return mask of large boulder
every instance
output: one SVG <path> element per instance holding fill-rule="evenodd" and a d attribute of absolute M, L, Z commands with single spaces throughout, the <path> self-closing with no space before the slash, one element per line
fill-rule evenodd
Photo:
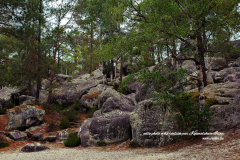
<path fill-rule="evenodd" d="M 102 93 L 102 92 L 108 88 L 112 88 L 111 86 L 107 86 L 102 84 L 100 84 L 95 87 L 91 88 L 87 93 L 88 94 L 83 95 L 79 102 L 80 111 L 82 112 L 87 109 L 93 108 L 94 107 L 98 107 L 98 95 Z"/>
<path fill-rule="evenodd" d="M 19 102 L 20 90 L 19 90 L 16 88 L 4 87 L 4 88 L 0 90 L 0 108 L 6 107 L 7 106 L 12 103 L 15 103 L 15 105 L 18 105 Z"/>
<path fill-rule="evenodd" d="M 89 74 L 78 76 L 78 77 L 73 79 L 73 78 L 68 82 L 66 81 L 62 82 L 60 86 L 58 83 L 54 84 L 55 88 L 53 90 L 53 96 L 54 94 L 53 100 L 57 101 L 60 104 L 64 107 L 67 107 L 73 104 L 79 100 L 80 100 L 82 96 L 88 92 L 91 88 L 95 87 L 99 84 L 101 84 L 105 82 L 105 79 L 102 77 L 104 76 L 100 70 L 96 70 Z M 40 102 L 42 103 L 46 103 L 47 101 L 47 97 L 48 93 L 46 91 L 42 91 L 40 94 Z"/>
<path fill-rule="evenodd" d="M 236 61 L 232 64 L 232 67 L 240 67 L 240 57 L 238 57 Z"/>
<path fill-rule="evenodd" d="M 98 100 L 98 108 L 101 109 L 102 113 L 110 112 L 114 110 L 128 111 L 130 112 L 134 110 L 135 105 L 133 100 L 122 94 L 113 89 L 110 89 L 108 88 L 99 95 Z"/>
<path fill-rule="evenodd" d="M 26 133 L 19 131 L 13 131 L 9 133 L 8 136 L 10 138 L 14 140 L 26 140 L 28 138 Z"/>
<path fill-rule="evenodd" d="M 130 112 L 125 112 L 117 110 L 110 112 L 97 117 L 86 119 L 83 123 L 79 129 L 78 135 L 80 136 L 81 140 L 81 146 L 83 147 L 96 146 L 97 141 L 103 141 L 107 144 L 115 143 L 124 141 L 130 138 L 131 136 L 131 130 L 129 120 Z"/>
<path fill-rule="evenodd" d="M 49 149 L 49 148 L 39 143 L 29 143 L 25 145 L 21 150 L 23 152 L 35 152 L 42 151 L 48 149 Z"/>
<path fill-rule="evenodd" d="M 144 100 L 152 98 L 152 94 L 154 90 L 154 87 L 153 86 L 149 87 L 145 87 L 151 84 L 145 84 L 141 82 L 139 82 L 136 88 L 136 93 L 135 91 L 136 95 L 135 93 L 135 99 L 137 103 Z"/>
<path fill-rule="evenodd" d="M 27 106 L 19 106 L 14 108 L 9 111 L 7 117 L 8 115 L 8 122 L 5 128 L 5 130 L 10 131 L 10 130 L 21 129 L 19 130 L 25 129 L 32 126 L 37 125 L 43 122 L 43 118 L 45 114 L 45 110 L 34 107 L 36 106 L 31 106 L 29 105 Z"/>
<path fill-rule="evenodd" d="M 213 112 L 211 116 L 211 121 L 208 128 L 209 131 L 217 131 L 229 129 L 235 127 L 240 124 L 240 94 L 240 83 L 232 82 L 227 82 L 225 83 L 211 84 L 205 87 L 204 90 L 206 97 L 206 102 L 214 104 L 209 108 L 211 108 Z M 193 92 L 197 92 L 197 89 L 190 91 Z"/>
<path fill-rule="evenodd" d="M 227 67 L 228 66 L 227 63 L 226 59 L 221 57 L 206 57 L 205 59 L 205 63 L 206 67 L 208 70 L 219 71 Z"/>
<path fill-rule="evenodd" d="M 147 100 L 145 100 L 139 103 L 138 104 L 130 115 L 130 124 L 132 128 L 132 136 L 133 140 L 139 144 L 144 147 L 157 147 L 171 144 L 177 141 L 178 136 L 166 135 L 160 135 L 162 134 L 160 133 L 169 132 L 167 133 L 174 132 L 178 132 L 180 131 L 178 126 L 175 120 L 172 119 L 176 116 L 174 114 L 170 114 L 167 109 L 162 108 L 155 106 L 151 99 Z M 156 133 L 156 135 L 150 135 L 153 133 Z"/>
<path fill-rule="evenodd" d="M 233 67 L 229 68 L 226 68 L 216 73 L 214 79 L 213 78 L 214 82 L 215 83 L 219 83 L 232 82 L 236 82 L 240 83 L 240 67 Z"/>

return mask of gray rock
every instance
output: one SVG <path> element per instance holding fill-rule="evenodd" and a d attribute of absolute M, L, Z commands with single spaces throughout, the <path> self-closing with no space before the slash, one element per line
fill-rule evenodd
<path fill-rule="evenodd" d="M 99 95 L 98 102 L 98 106 L 100 110 L 101 108 L 102 113 L 109 112 L 113 110 L 120 109 L 118 110 L 127 111 L 133 111 L 134 107 L 135 107 L 134 102 L 133 100 L 122 94 L 113 89 L 110 89 L 108 88 Z"/>
<path fill-rule="evenodd" d="M 232 67 L 240 67 L 240 57 L 238 57 L 236 61 L 232 64 Z"/>
<path fill-rule="evenodd" d="M 94 112 L 93 117 L 97 117 L 102 115 L 102 114 L 101 110 L 98 110 Z"/>
<path fill-rule="evenodd" d="M 137 103 L 144 100 L 152 98 L 152 94 L 151 96 L 152 92 L 153 94 L 154 88 L 153 86 L 146 88 L 147 87 L 145 86 L 150 84 L 145 84 L 141 82 L 139 82 L 137 88 L 136 87 L 136 92 L 135 99 Z"/>
<path fill-rule="evenodd" d="M 49 149 L 49 148 L 39 143 L 33 143 L 35 144 L 31 143 L 29 145 L 29 143 L 25 145 L 21 150 L 23 152 L 35 152 L 42 151 L 48 149 Z"/>
<path fill-rule="evenodd" d="M 219 57 L 206 57 L 205 59 L 205 63 L 206 67 L 208 70 L 219 71 L 227 67 L 227 62 L 225 58 Z"/>
<path fill-rule="evenodd" d="M 39 109 L 33 106 L 28 105 L 26 108 L 21 108 L 21 106 L 17 107 L 15 107 L 15 110 L 9 111 L 8 114 L 8 122 L 5 128 L 6 131 L 8 131 L 16 129 L 24 129 L 41 123 L 42 121 L 43 123 L 43 118 L 45 114 L 45 110 Z"/>
<path fill-rule="evenodd" d="M 43 136 L 42 141 L 52 142 L 56 140 L 56 136 Z"/>
<path fill-rule="evenodd" d="M 15 96 L 15 100 L 18 100 L 20 95 L 20 90 L 19 90 L 16 88 L 4 87 L 4 88 L 0 90 L 0 108 L 1 108 L 5 107 L 11 103 L 13 103 L 14 99 Z"/>
<path fill-rule="evenodd" d="M 133 140 L 139 144 L 144 147 L 157 147 L 171 144 L 176 142 L 178 138 L 178 136 L 166 135 L 150 135 L 147 133 L 154 133 L 171 132 L 179 132 L 180 130 L 175 120 L 172 119 L 176 116 L 174 114 L 170 114 L 167 109 L 161 108 L 154 106 L 154 103 L 153 103 L 150 98 L 149 100 L 145 100 L 139 103 L 138 104 L 130 115 L 130 122 L 132 129 L 132 136 Z"/>
<path fill-rule="evenodd" d="M 34 141 L 42 141 L 43 137 L 43 133 L 40 133 L 36 132 L 31 136 L 31 140 Z"/>
<path fill-rule="evenodd" d="M 26 140 L 27 138 L 27 134 L 23 132 L 17 131 L 12 131 L 14 132 L 10 132 L 8 136 L 10 136 L 8 137 L 14 140 Z"/>
<path fill-rule="evenodd" d="M 204 88 L 204 92 L 206 93 L 206 101 L 211 100 L 212 100 L 216 101 L 214 105 L 210 107 L 213 111 L 213 112 L 211 116 L 211 122 L 209 125 L 209 131 L 217 131 L 229 129 L 235 127 L 240 124 L 240 118 L 239 120 L 240 114 L 240 83 L 234 82 L 225 82 L 227 83 L 223 83 L 211 84 L 209 85 Z M 197 89 L 190 91 L 192 92 L 197 91 Z"/>
<path fill-rule="evenodd" d="M 66 130 L 61 130 L 63 131 L 59 131 L 56 136 L 57 140 L 62 141 L 63 141 L 67 139 L 69 134 Z"/>
<path fill-rule="evenodd" d="M 110 113 L 105 113 L 102 115 L 98 117 L 90 118 L 85 120 L 81 126 L 78 133 L 81 139 L 81 146 L 83 147 L 96 146 L 97 141 L 103 141 L 108 144 L 120 142 L 124 141 L 130 138 L 131 136 L 131 131 L 129 122 L 129 118 L 130 112 L 125 112 L 114 110 L 116 111 L 108 112 Z"/>
<path fill-rule="evenodd" d="M 208 129 L 210 132 L 227 130 L 239 125 L 240 123 L 240 118 L 239 120 L 240 114 L 240 105 L 212 105 L 211 108 L 213 112 L 211 120 L 211 122 L 209 125 Z"/>
<path fill-rule="evenodd" d="M 35 97 L 26 95 L 21 95 L 19 98 L 19 103 L 22 105 L 33 104 L 35 101 Z"/>
<path fill-rule="evenodd" d="M 226 68 L 220 71 L 215 74 L 214 83 L 219 83 L 232 82 L 236 82 L 240 83 L 240 67 L 233 67 L 229 68 Z"/>

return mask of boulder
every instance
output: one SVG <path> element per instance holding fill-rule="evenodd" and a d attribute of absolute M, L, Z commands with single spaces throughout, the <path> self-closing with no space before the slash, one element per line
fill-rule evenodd
<path fill-rule="evenodd" d="M 81 140 L 81 146 L 83 147 L 96 146 L 97 141 L 103 141 L 107 144 L 115 143 L 124 141 L 130 138 L 131 136 L 131 130 L 130 126 L 129 119 L 130 112 L 118 111 L 120 110 L 114 110 L 116 111 L 109 112 L 97 117 L 86 119 L 83 123 L 79 129 L 78 135 L 80 136 Z"/>
<path fill-rule="evenodd" d="M 14 140 L 26 140 L 27 138 L 27 134 L 23 132 L 19 131 L 12 131 L 14 132 L 10 132 L 8 136 L 10 138 Z"/>
<path fill-rule="evenodd" d="M 235 127 L 240 124 L 240 118 L 239 120 L 240 114 L 240 83 L 234 82 L 225 82 L 227 83 L 223 83 L 211 84 L 205 87 L 204 90 L 206 97 L 206 101 L 209 102 L 214 102 L 211 108 L 213 112 L 211 116 L 211 121 L 208 128 L 209 131 L 217 131 L 229 129 Z M 198 90 L 197 89 L 191 91 L 191 92 L 195 92 Z"/>
<path fill-rule="evenodd" d="M 83 95 L 79 102 L 80 111 L 83 112 L 84 108 L 85 108 L 89 109 L 94 107 L 98 107 L 98 95 L 108 88 L 112 88 L 112 87 L 101 84 L 100 84 L 95 87 L 91 88 L 87 93 L 88 94 Z"/>
<path fill-rule="evenodd" d="M 232 82 L 236 82 L 240 83 L 240 67 L 232 67 L 230 68 L 226 68 L 216 73 L 214 79 L 213 78 L 214 83 L 219 83 Z"/>
<path fill-rule="evenodd" d="M 16 129 L 25 129 L 32 126 L 37 125 L 43 122 L 43 118 L 45 114 L 45 110 L 37 108 L 33 106 L 27 105 L 29 106 L 19 106 L 14 108 L 9 111 L 7 117 L 8 115 L 8 122 L 5 128 L 6 131 L 8 131 Z"/>
<path fill-rule="evenodd" d="M 132 130 L 132 135 L 133 141 L 137 142 L 139 144 L 144 147 L 157 147 L 167 145 L 174 143 L 178 140 L 178 136 L 170 135 L 163 135 L 159 134 L 165 132 L 171 133 L 169 132 L 179 132 L 180 130 L 175 120 L 172 119 L 176 116 L 174 114 L 170 114 L 168 110 L 160 107 L 154 106 L 154 104 L 150 98 L 149 100 L 145 100 L 139 103 L 138 104 L 130 115 L 130 123 Z M 156 133 L 156 135 L 150 135 L 153 133 Z"/>
<path fill-rule="evenodd" d="M 238 57 L 236 61 L 232 64 L 232 67 L 240 67 L 240 57 Z"/>
<path fill-rule="evenodd" d="M 135 107 L 134 102 L 133 100 L 122 94 L 113 89 L 110 89 L 108 88 L 99 95 L 98 102 L 98 108 L 101 109 L 102 113 L 110 112 L 114 110 L 118 109 L 122 111 L 129 111 L 129 112 L 133 111 L 134 107 Z"/>
<path fill-rule="evenodd" d="M 154 90 L 154 87 L 152 86 L 147 88 L 147 87 L 145 86 L 150 84 L 145 84 L 141 82 L 139 82 L 136 88 L 136 92 L 135 99 L 137 103 L 144 100 L 152 98 L 152 95 L 151 95 Z"/>
<path fill-rule="evenodd" d="M 97 117 L 102 115 L 102 114 L 101 110 L 98 110 L 94 112 L 93 117 Z"/>
<path fill-rule="evenodd" d="M 36 132 L 31 136 L 31 140 L 34 141 L 41 141 L 43 138 L 43 133 L 40 133 Z"/>
<path fill-rule="evenodd" d="M 4 87 L 4 88 L 0 90 L 0 108 L 7 107 L 9 104 L 14 103 L 16 104 L 14 105 L 18 105 L 19 102 L 20 90 L 19 90 L 16 88 Z"/>
<path fill-rule="evenodd" d="M 205 59 L 205 63 L 206 67 L 208 70 L 219 71 L 227 67 L 228 65 L 226 59 L 221 57 L 206 57 Z"/>
<path fill-rule="evenodd" d="M 56 136 L 43 136 L 42 141 L 52 142 L 56 140 Z"/>
<path fill-rule="evenodd" d="M 48 149 L 49 149 L 49 148 L 39 143 L 29 143 L 25 145 L 21 150 L 23 152 L 35 152 L 42 151 Z"/>
<path fill-rule="evenodd" d="M 60 85 L 56 85 L 57 87 L 53 89 L 53 93 L 54 95 L 53 100 L 56 101 L 64 107 L 67 107 L 73 104 L 79 100 L 80 100 L 82 96 L 88 92 L 91 88 L 95 87 L 99 84 L 101 84 L 105 82 L 104 78 L 103 80 L 103 75 L 101 71 L 100 70 L 96 70 L 91 73 L 91 75 L 87 74 L 86 75 L 78 76 L 78 77 L 73 79 L 69 82 L 64 82 Z M 43 91 L 40 95 L 40 102 L 42 103 L 46 103 L 47 101 L 47 97 L 48 93 L 45 91 Z"/>
<path fill-rule="evenodd" d="M 11 139 L 5 135 L 4 134 L 0 134 L 0 142 L 11 142 Z"/>
<path fill-rule="evenodd" d="M 32 104 L 35 102 L 35 97 L 26 95 L 21 95 L 19 98 L 19 104 L 23 105 Z"/>
<path fill-rule="evenodd" d="M 58 141 L 62 141 L 67 140 L 69 133 L 67 132 L 69 131 L 64 130 L 60 131 L 57 133 L 56 138 Z"/>

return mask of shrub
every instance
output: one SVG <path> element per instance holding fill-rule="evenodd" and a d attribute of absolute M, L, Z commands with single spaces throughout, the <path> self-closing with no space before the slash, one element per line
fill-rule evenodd
<path fill-rule="evenodd" d="M 91 118 L 92 118 L 93 115 L 96 110 L 97 112 L 98 108 L 96 107 L 94 107 L 90 109 L 87 111 L 88 116 L 86 117 Z"/>
<path fill-rule="evenodd" d="M 116 90 L 118 90 L 119 86 L 119 84 L 115 82 L 113 85 L 113 88 Z"/>
<path fill-rule="evenodd" d="M 129 144 L 129 147 L 134 148 L 140 147 L 140 146 L 137 142 L 133 141 L 132 140 Z"/>
<path fill-rule="evenodd" d="M 96 145 L 99 147 L 104 146 L 106 146 L 108 144 L 104 141 L 97 141 Z"/>
<path fill-rule="evenodd" d="M 9 143 L 7 142 L 0 142 L 0 148 L 8 147 L 9 145 Z"/>
<path fill-rule="evenodd" d="M 63 111 L 63 115 L 66 116 L 67 119 L 71 122 L 73 122 L 79 120 L 80 117 L 79 112 L 73 109 L 68 109 L 70 110 L 65 110 Z"/>
<path fill-rule="evenodd" d="M 7 108 L 1 108 L 0 111 L 0 115 L 2 115 L 6 114 Z"/>
<path fill-rule="evenodd" d="M 81 144 L 81 140 L 77 135 L 77 133 L 70 133 L 68 136 L 67 140 L 64 142 L 64 145 L 67 147 L 72 147 L 79 146 Z"/>
<path fill-rule="evenodd" d="M 60 123 L 60 128 L 63 129 L 70 128 L 71 127 L 71 123 L 70 122 L 67 118 L 63 118 L 61 122 Z"/>
<path fill-rule="evenodd" d="M 51 109 L 58 112 L 59 113 L 63 110 L 63 106 L 59 104 L 56 102 L 54 104 L 50 106 Z"/>

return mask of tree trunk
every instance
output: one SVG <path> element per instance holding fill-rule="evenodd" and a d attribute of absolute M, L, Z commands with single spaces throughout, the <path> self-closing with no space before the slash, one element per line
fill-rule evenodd
<path fill-rule="evenodd" d="M 39 43 L 38 50 L 38 57 L 37 55 L 38 60 L 37 75 L 37 88 L 35 102 L 37 104 L 39 104 L 39 100 L 41 85 L 41 79 L 40 74 L 41 70 L 40 65 L 41 61 L 40 60 L 41 48 L 40 50 L 41 38 L 41 26 L 42 24 L 41 17 L 39 17 L 39 28 L 38 43 Z M 42 0 L 40 0 L 39 12 L 41 16 L 42 13 Z"/>

